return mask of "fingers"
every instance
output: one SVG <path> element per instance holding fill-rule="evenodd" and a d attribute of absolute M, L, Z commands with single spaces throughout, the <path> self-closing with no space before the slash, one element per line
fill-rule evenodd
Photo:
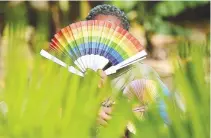
<path fill-rule="evenodd" d="M 107 77 L 107 76 L 103 70 L 98 70 L 98 72 L 101 78 L 99 84 L 98 82 L 98 87 L 101 88 L 102 88 L 105 83 L 106 83 Z"/>
<path fill-rule="evenodd" d="M 112 109 L 111 107 L 103 107 L 103 110 L 106 114 L 111 115 Z"/>
<path fill-rule="evenodd" d="M 107 77 L 106 73 L 102 70 L 100 70 L 102 69 L 98 70 L 98 72 L 100 76 L 102 79 L 106 79 Z"/>
<path fill-rule="evenodd" d="M 100 111 L 100 116 L 103 120 L 107 121 L 111 119 L 111 116 L 105 112 L 103 110 L 101 113 Z"/>
<path fill-rule="evenodd" d="M 97 120 L 98 124 L 105 126 L 109 123 L 107 122 L 111 119 L 111 115 L 110 117 L 112 110 L 113 109 L 106 107 L 102 107 L 99 113 L 99 118 Z"/>
<path fill-rule="evenodd" d="M 97 121 L 99 125 L 106 126 L 108 125 L 107 121 L 103 120 L 102 118 L 98 118 Z"/>
<path fill-rule="evenodd" d="M 102 88 L 104 84 L 104 80 L 102 79 L 101 78 L 98 84 L 98 87 L 101 88 Z"/>

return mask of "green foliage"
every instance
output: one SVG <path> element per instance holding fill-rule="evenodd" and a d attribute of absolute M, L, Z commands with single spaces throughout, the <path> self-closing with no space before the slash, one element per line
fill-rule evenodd
<path fill-rule="evenodd" d="M 113 95 L 109 84 L 100 90 L 97 86 L 99 76 L 92 71 L 88 72 L 84 79 L 69 73 L 66 68 L 61 68 L 46 59 L 42 59 L 40 55 L 35 53 L 33 60 L 28 59 L 23 49 L 28 45 L 25 40 L 26 22 L 26 11 L 23 3 L 16 8 L 9 8 L 1 3 L 0 7 L 4 7 L 4 10 L 9 10 L 7 17 L 7 21 L 12 24 L 7 25 L 4 34 L 4 39 L 8 42 L 8 46 L 6 61 L 6 77 L 4 81 L 5 86 L 0 93 L 0 102 L 5 101 L 9 110 L 5 115 L 0 107 L 0 138 L 64 138 L 68 137 L 79 138 L 90 138 L 94 137 L 101 138 L 118 138 L 123 135 L 128 121 L 132 122 L 136 129 L 136 134 L 130 136 L 133 138 L 190 138 L 209 137 L 210 126 L 208 122 L 210 122 L 210 94 L 209 92 L 210 88 L 209 84 L 210 80 L 208 70 L 210 70 L 208 64 L 210 56 L 210 45 L 209 41 L 203 45 L 194 44 L 187 42 L 179 44 L 178 55 L 179 59 L 175 57 L 173 62 L 175 69 L 174 82 L 173 84 L 175 88 L 170 98 L 162 97 L 165 101 L 170 122 L 170 125 L 165 125 L 159 114 L 157 104 L 150 105 L 144 119 L 135 116 L 131 111 L 132 103 L 129 103 L 121 94 L 117 95 Z M 147 2 L 128 1 L 124 2 L 113 1 L 112 3 L 117 6 L 128 11 L 132 10 L 138 3 L 138 19 L 144 26 L 146 30 L 151 33 L 157 32 L 166 34 L 187 35 L 188 31 L 181 27 L 163 20 L 163 17 L 174 16 L 179 14 L 187 8 L 193 8 L 208 2 L 173 2 L 161 1 L 151 8 Z M 104 99 L 112 95 L 116 103 L 113 107 L 112 118 L 106 127 L 99 126 L 96 121 L 101 103 Z M 38 50 L 46 44 L 48 27 L 47 20 L 48 13 L 40 11 L 39 15 L 35 46 Z M 178 92 L 182 99 L 175 97 Z"/>
<path fill-rule="evenodd" d="M 210 96 L 209 89 L 210 91 L 209 83 L 205 80 L 206 72 L 205 74 L 204 62 L 202 62 L 204 55 L 203 49 L 199 47 L 196 45 L 192 45 L 191 51 L 190 49 L 189 51 L 191 60 L 187 62 L 184 66 L 184 67 L 177 71 L 175 76 L 176 82 L 181 82 L 176 84 L 176 88 L 177 87 L 179 91 L 181 91 L 184 97 L 187 108 L 186 114 L 185 115 L 184 126 L 188 126 L 189 127 L 185 127 L 183 131 L 187 131 L 187 136 L 188 134 L 188 130 L 192 133 L 192 137 L 209 137 L 209 124 L 205 123 L 205 119 L 208 123 L 209 119 L 210 113 L 210 107 L 208 103 L 210 103 Z M 179 120 L 174 120 L 177 121 Z"/>
<path fill-rule="evenodd" d="M 164 17 L 168 17 L 170 16 L 174 17 L 178 15 L 186 10 L 190 8 L 195 8 L 202 5 L 209 3 L 209 1 L 161 1 L 157 2 L 153 1 L 149 2 L 143 1 L 126 1 L 122 2 L 118 1 L 112 1 L 110 3 L 128 12 L 134 9 L 137 13 L 138 17 L 137 16 L 138 22 L 139 22 L 143 25 L 147 33 L 153 33 L 168 34 L 173 35 L 188 36 L 191 32 L 190 30 L 181 26 L 172 23 L 168 21 L 164 20 Z"/>
<path fill-rule="evenodd" d="M 144 25 L 145 29 L 149 32 L 155 32 L 161 34 L 165 34 L 170 35 L 168 34 L 174 35 L 187 36 L 191 31 L 180 26 L 173 24 L 170 23 L 165 21 L 159 16 L 149 16 L 144 23 Z"/>
<path fill-rule="evenodd" d="M 8 2 L 5 2 L 4 5 L 4 11 L 6 15 L 5 16 L 7 21 L 11 23 L 14 23 L 14 25 L 19 24 L 25 24 L 26 26 L 27 22 L 26 17 L 27 17 L 27 13 L 26 9 L 25 4 L 24 2 L 17 3 L 17 5 L 12 4 Z"/>
<path fill-rule="evenodd" d="M 175 16 L 179 14 L 188 8 L 194 8 L 201 5 L 207 4 L 210 1 L 166 1 L 162 2 L 159 2 L 155 7 L 153 10 L 154 10 L 154 12 L 160 16 L 165 17 L 171 16 Z"/>
<path fill-rule="evenodd" d="M 19 25 L 13 26 L 11 23 L 5 30 L 4 36 L 8 43 L 8 54 L 7 52 L 5 87 L 1 93 L 2 100 L 5 101 L 8 107 L 8 114 L 4 114 L 0 113 L 0 136 L 3 138 L 62 138 L 70 137 L 81 138 L 90 138 L 96 136 L 100 138 L 118 138 L 122 136 L 129 119 L 133 123 L 136 128 L 136 135 L 131 135 L 132 138 L 140 138 L 144 137 L 153 138 L 190 138 L 209 137 L 209 133 L 210 127 L 209 123 L 210 109 L 210 89 L 209 84 L 205 78 L 207 74 L 203 69 L 204 63 L 200 61 L 205 58 L 204 50 L 199 45 L 190 45 L 191 49 L 186 46 L 186 53 L 183 48 L 179 49 L 181 53 L 185 53 L 184 58 L 189 57 L 191 60 L 185 64 L 176 59 L 174 63 L 176 72 L 174 84 L 176 89 L 184 99 L 182 101 L 185 105 L 185 110 L 175 103 L 182 102 L 174 96 L 175 92 L 173 90 L 171 98 L 163 97 L 167 105 L 167 110 L 169 117 L 170 125 L 165 125 L 159 114 L 156 104 L 150 105 L 144 119 L 137 118 L 131 111 L 132 103 L 128 103 L 126 99 L 120 95 L 114 97 L 116 102 L 112 116 L 113 117 L 108 123 L 107 127 L 101 127 L 96 124 L 97 116 L 102 100 L 111 95 L 111 90 L 109 85 L 101 89 L 97 87 L 99 77 L 95 72 L 89 71 L 84 79 L 69 73 L 66 68 L 61 68 L 52 62 L 42 59 L 40 55 L 35 55 L 33 62 L 28 60 L 23 53 L 23 46 L 27 44 L 24 39 L 24 32 L 25 30 L 23 25 Z"/>
<path fill-rule="evenodd" d="M 132 9 L 138 2 L 139 1 L 135 1 L 125 0 L 127 1 L 122 2 L 124 1 L 112 1 L 112 5 L 116 6 L 124 10 L 128 11 Z"/>
<path fill-rule="evenodd" d="M 77 76 L 71 75 L 64 68 L 59 68 L 53 63 L 49 62 L 43 63 L 39 55 L 35 56 L 34 68 L 30 71 L 27 64 L 28 63 L 27 59 L 22 54 L 22 47 L 24 43 L 23 38 L 24 34 L 22 29 L 16 29 L 10 26 L 6 30 L 7 39 L 11 40 L 13 41 L 9 41 L 9 50 L 14 51 L 8 53 L 7 64 L 6 88 L 4 90 L 4 99 L 7 104 L 9 111 L 6 118 L 1 114 L 1 119 L 6 119 L 5 123 L 2 124 L 1 136 L 14 137 L 47 137 L 51 138 L 56 137 L 88 137 L 90 132 L 90 127 L 95 124 L 95 120 L 99 106 L 102 101 L 109 93 L 104 89 L 98 90 L 97 85 L 99 78 L 98 76 L 93 77 L 93 72 L 87 74 L 86 78 L 83 79 Z M 82 85 L 90 83 L 90 77 L 92 85 Z M 63 112 L 60 112 L 61 108 Z"/>

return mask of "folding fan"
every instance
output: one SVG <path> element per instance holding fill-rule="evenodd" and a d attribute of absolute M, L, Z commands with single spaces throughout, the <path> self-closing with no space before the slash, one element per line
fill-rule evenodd
<path fill-rule="evenodd" d="M 137 39 L 130 34 L 130 33 L 119 26 L 106 21 L 96 20 L 91 20 L 87 21 L 82 21 L 75 23 L 71 24 L 64 28 L 54 35 L 54 37 L 51 41 L 50 46 L 48 52 L 44 50 L 41 50 L 40 54 L 45 57 L 49 59 L 62 66 L 67 67 L 69 71 L 73 73 L 78 75 L 83 76 L 87 69 L 91 69 L 95 71 L 99 69 L 104 70 L 107 75 L 114 73 L 118 70 L 142 59 L 147 55 L 143 47 Z M 69 58 L 70 62 L 71 61 L 69 65 L 60 59 Z"/>
<path fill-rule="evenodd" d="M 158 94 L 156 86 L 157 86 L 155 81 L 150 80 L 146 79 L 137 79 L 139 80 L 135 80 L 131 82 L 130 82 L 124 90 L 123 92 L 130 100 L 134 98 L 135 96 L 138 100 L 139 101 L 144 104 L 149 104 L 147 103 L 155 101 L 158 96 Z M 137 112 L 139 109 L 140 108 L 137 108 Z"/>

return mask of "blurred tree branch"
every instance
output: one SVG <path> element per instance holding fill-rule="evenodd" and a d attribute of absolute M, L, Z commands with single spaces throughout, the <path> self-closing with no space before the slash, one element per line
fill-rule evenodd
<path fill-rule="evenodd" d="M 50 30 L 50 36 L 48 37 L 52 38 L 55 33 L 60 30 L 61 24 L 61 10 L 58 4 L 58 1 L 50 1 L 48 2 L 50 11 L 50 15 L 49 18 L 50 16 L 49 22 L 50 26 L 49 24 Z"/>
<path fill-rule="evenodd" d="M 1 42 L 1 36 L 3 35 L 3 31 L 5 26 L 5 12 L 6 4 L 9 2 L 4 1 L 6 2 L 1 2 L 0 5 L 0 44 Z"/>
<path fill-rule="evenodd" d="M 37 25 L 38 17 L 37 16 L 37 12 L 35 8 L 33 7 L 32 6 L 29 1 L 25 1 L 27 11 L 26 15 L 27 14 L 28 21 L 29 25 L 35 27 L 36 29 Z"/>
<path fill-rule="evenodd" d="M 80 5 L 79 1 L 69 1 L 69 9 L 70 7 L 69 12 L 69 16 L 68 14 L 70 21 L 70 23 L 72 23 L 76 21 L 80 16 Z"/>
<path fill-rule="evenodd" d="M 3 34 L 3 32 L 5 25 L 5 20 L 4 13 L 0 13 L 0 44 L 1 42 L 1 38 Z"/>

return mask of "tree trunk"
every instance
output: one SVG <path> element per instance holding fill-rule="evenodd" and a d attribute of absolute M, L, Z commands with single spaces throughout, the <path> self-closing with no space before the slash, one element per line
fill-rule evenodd
<path fill-rule="evenodd" d="M 69 12 L 69 16 L 68 14 L 69 18 L 71 24 L 72 23 L 76 21 L 80 16 L 80 1 L 69 1 L 69 9 L 70 7 Z"/>
<path fill-rule="evenodd" d="M 145 35 L 146 37 L 147 44 L 146 49 L 148 53 L 149 58 L 152 54 L 153 50 L 153 46 L 150 39 L 150 32 L 146 31 Z"/>
<path fill-rule="evenodd" d="M 3 32 L 5 25 L 5 20 L 4 13 L 0 13 L 0 41 L 1 43 L 1 38 L 3 34 Z"/>
<path fill-rule="evenodd" d="M 25 1 L 26 8 L 27 12 L 27 17 L 29 26 L 27 28 L 27 40 L 26 40 L 28 44 L 30 51 L 34 53 L 36 52 L 36 48 L 33 43 L 34 35 L 35 37 L 35 32 L 37 27 L 38 19 L 38 15 L 37 10 L 33 7 L 32 6 L 29 1 Z"/>
<path fill-rule="evenodd" d="M 50 31 L 49 34 L 49 38 L 50 36 L 49 40 L 53 37 L 56 32 L 60 30 L 61 26 L 61 17 L 62 13 L 61 15 L 61 10 L 58 4 L 58 1 L 51 1 L 47 2 L 49 3 L 50 14 L 49 18 L 50 16 L 49 21 L 49 28 L 50 26 L 49 31 Z"/>
<path fill-rule="evenodd" d="M 5 25 L 5 11 L 6 13 L 5 9 L 6 11 L 6 6 L 8 2 L 1 2 L 0 5 L 0 44 L 1 42 L 1 38 L 3 34 L 3 32 Z"/>

